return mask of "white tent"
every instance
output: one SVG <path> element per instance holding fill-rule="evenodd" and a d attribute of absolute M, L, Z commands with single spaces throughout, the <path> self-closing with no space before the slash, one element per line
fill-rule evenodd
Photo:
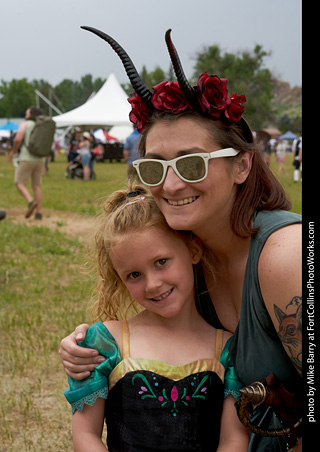
<path fill-rule="evenodd" d="M 82 105 L 66 113 L 53 117 L 57 127 L 76 126 L 82 126 L 82 128 L 88 128 L 107 127 L 123 125 L 127 126 L 131 124 L 129 120 L 130 105 L 127 100 L 128 96 L 122 88 L 116 78 L 114 74 L 110 74 L 107 80 L 101 88 L 95 95 Z"/>
<path fill-rule="evenodd" d="M 118 141 L 124 143 L 126 139 L 133 131 L 133 125 L 130 121 L 130 125 L 126 126 L 113 126 L 108 132 L 110 135 L 116 137 Z"/>

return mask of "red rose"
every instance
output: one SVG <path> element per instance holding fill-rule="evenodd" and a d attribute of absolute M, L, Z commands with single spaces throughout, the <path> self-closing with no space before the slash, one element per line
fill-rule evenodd
<path fill-rule="evenodd" d="M 164 81 L 154 87 L 153 86 L 154 93 L 152 97 L 152 103 L 155 108 L 159 110 L 164 111 L 170 112 L 174 114 L 177 114 L 188 109 L 191 109 L 191 105 L 185 100 L 177 81 L 171 82 Z"/>
<path fill-rule="evenodd" d="M 245 103 L 247 98 L 243 95 L 239 96 L 238 97 L 236 93 L 233 93 L 231 97 L 231 104 L 225 112 L 225 116 L 232 122 L 237 122 L 240 120 L 244 110 L 244 106 L 240 105 L 241 103 Z"/>
<path fill-rule="evenodd" d="M 228 83 L 227 79 L 221 79 L 217 76 L 209 76 L 206 72 L 200 76 L 197 84 L 198 90 L 198 98 L 201 109 L 207 114 L 216 118 L 220 118 L 222 112 L 226 110 L 229 106 L 231 104 L 231 100 L 228 94 Z"/>
<path fill-rule="evenodd" d="M 132 123 L 136 124 L 138 132 L 141 133 L 146 125 L 149 121 L 149 118 L 151 114 L 151 110 L 147 104 L 143 101 L 141 99 L 137 94 L 133 94 L 128 100 L 132 107 L 132 111 L 129 113 L 129 118 Z"/>

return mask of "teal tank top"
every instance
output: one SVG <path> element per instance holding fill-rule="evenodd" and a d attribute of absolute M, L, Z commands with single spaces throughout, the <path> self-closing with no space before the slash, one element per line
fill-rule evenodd
<path fill-rule="evenodd" d="M 254 217 L 254 228 L 260 227 L 259 232 L 251 238 L 250 248 L 245 273 L 243 288 L 240 320 L 229 348 L 231 359 L 234 365 L 237 376 L 243 381 L 244 385 L 263 380 L 272 372 L 280 379 L 288 390 L 301 396 L 301 378 L 285 351 L 266 308 L 261 294 L 258 276 L 258 265 L 260 254 L 269 236 L 278 229 L 291 224 L 301 222 L 301 216 L 290 212 L 277 210 L 279 211 L 265 211 L 257 212 Z M 275 451 L 287 451 L 287 437 L 269 438 L 251 434 L 248 451 L 252 452 Z M 262 429 L 281 428 L 281 422 L 271 408 L 266 409 L 262 406 L 254 410 L 251 420 Z"/>
<path fill-rule="evenodd" d="M 301 383 L 301 379 L 283 347 L 262 298 L 258 277 L 258 265 L 260 254 L 269 236 L 278 229 L 291 224 L 301 222 L 301 216 L 290 212 L 277 210 L 279 211 L 262 211 L 255 214 L 254 219 L 254 228 L 260 227 L 258 233 L 251 238 L 250 248 L 246 268 L 243 287 L 240 320 L 230 345 L 230 354 L 238 376 L 246 385 L 266 377 L 272 372 L 284 383 L 288 390 L 292 391 Z"/>
<path fill-rule="evenodd" d="M 263 380 L 272 372 L 279 378 L 290 392 L 300 393 L 301 389 L 301 378 L 285 351 L 266 308 L 261 294 L 258 276 L 258 265 L 260 254 L 269 236 L 278 229 L 302 221 L 301 215 L 285 211 L 278 210 L 276 211 L 260 211 L 255 213 L 253 228 L 261 228 L 251 239 L 243 286 L 240 320 L 233 336 L 229 347 L 230 357 L 233 363 L 237 376 L 245 386 L 254 382 Z M 210 324 L 217 328 L 223 328 L 214 308 L 214 304 L 208 293 L 203 276 L 198 271 L 196 277 L 197 284 L 196 303 L 199 312 Z M 250 434 L 250 438 L 248 452 L 282 452 L 287 450 L 287 438 L 268 438 Z M 261 428 L 278 428 L 282 426 L 272 409 L 265 410 L 262 406 L 255 410 L 251 420 Z"/>

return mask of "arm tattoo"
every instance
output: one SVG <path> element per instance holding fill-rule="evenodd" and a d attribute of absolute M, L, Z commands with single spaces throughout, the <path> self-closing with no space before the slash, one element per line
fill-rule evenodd
<path fill-rule="evenodd" d="M 287 314 L 274 304 L 274 311 L 279 324 L 278 335 L 283 345 L 287 350 L 290 357 L 297 370 L 301 375 L 302 367 L 302 298 L 297 296 L 296 295 L 286 307 L 293 306 L 294 308 L 293 312 Z"/>

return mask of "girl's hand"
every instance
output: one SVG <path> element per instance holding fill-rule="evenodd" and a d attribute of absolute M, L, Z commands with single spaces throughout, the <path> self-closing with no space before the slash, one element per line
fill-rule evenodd
<path fill-rule="evenodd" d="M 91 372 L 95 369 L 95 367 L 105 360 L 105 358 L 99 355 L 98 350 L 84 348 L 77 345 L 77 342 L 82 340 L 85 338 L 89 325 L 87 324 L 80 324 L 75 330 L 75 331 L 61 341 L 59 352 L 61 360 L 65 370 L 66 374 L 76 380 L 81 380 L 89 376 Z"/>

